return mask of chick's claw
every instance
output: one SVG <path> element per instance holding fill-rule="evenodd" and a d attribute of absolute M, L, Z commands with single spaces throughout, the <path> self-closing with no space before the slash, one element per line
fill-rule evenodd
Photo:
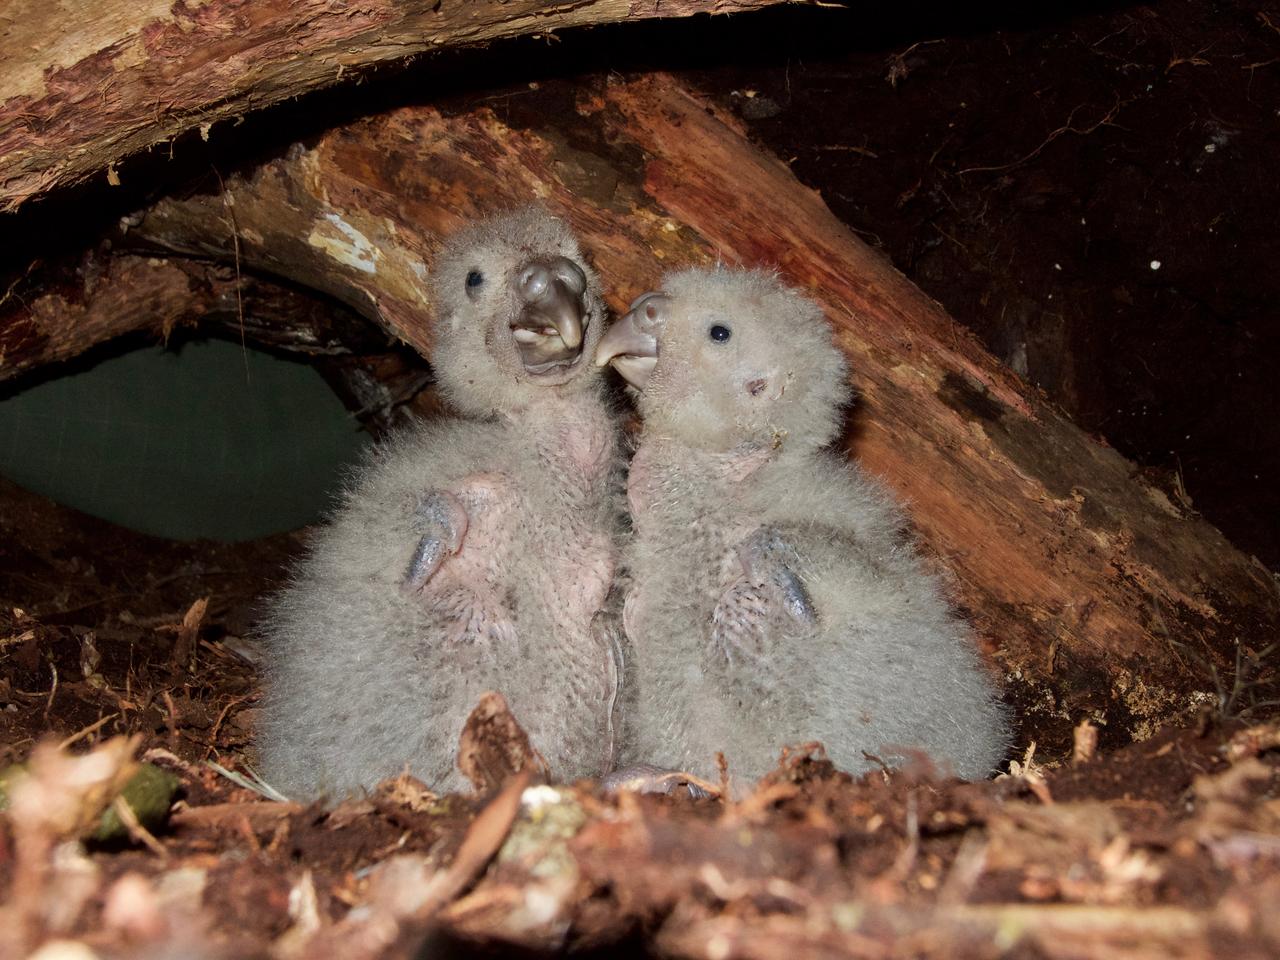
<path fill-rule="evenodd" d="M 708 651 L 715 658 L 719 658 L 731 669 L 744 669 L 748 671 L 763 664 L 769 652 L 768 626 L 771 620 L 769 604 L 760 591 L 752 588 L 745 580 L 739 579 L 722 594 L 712 614 L 712 628 Z"/>
<path fill-rule="evenodd" d="M 692 799 L 705 799 L 718 797 L 722 794 L 720 788 L 689 773 L 646 763 L 640 763 L 614 770 L 602 778 L 601 783 L 604 792 L 610 794 L 626 792 L 675 796 L 682 787 Z"/>
<path fill-rule="evenodd" d="M 771 582 L 782 598 L 783 606 L 793 619 L 804 625 L 816 625 L 817 615 L 807 591 L 797 576 L 787 566 L 779 565 L 772 573 Z"/>
<path fill-rule="evenodd" d="M 776 594 L 783 608 L 794 620 L 803 625 L 814 625 L 817 621 L 817 615 L 808 593 L 801 580 L 788 564 L 796 558 L 795 551 L 776 531 L 762 526 L 744 540 L 737 551 L 745 580 L 752 585 L 758 584 Z"/>
<path fill-rule="evenodd" d="M 421 590 L 440 567 L 447 556 L 455 555 L 461 549 L 468 525 L 467 514 L 460 500 L 452 494 L 444 491 L 433 491 L 422 498 L 415 509 L 415 516 L 426 529 L 414 552 L 401 587 L 409 595 Z"/>
<path fill-rule="evenodd" d="M 742 573 L 728 584 L 712 612 L 711 650 L 733 668 L 759 666 L 767 660 L 779 629 L 785 629 L 788 620 L 803 628 L 817 626 L 817 614 L 804 584 L 787 563 L 794 562 L 795 552 L 776 532 L 768 528 L 759 528 L 737 547 L 737 556 Z"/>

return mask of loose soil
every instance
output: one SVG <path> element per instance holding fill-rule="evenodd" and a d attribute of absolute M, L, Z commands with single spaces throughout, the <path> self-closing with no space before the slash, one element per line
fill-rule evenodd
<path fill-rule="evenodd" d="M 90 845 L 85 856 L 29 805 L 0 821 L 0 956 L 19 956 L 38 943 L 71 938 L 110 958 L 154 949 L 201 957 L 394 957 L 583 951 L 678 957 L 891 956 L 952 957 L 1273 956 L 1280 943 L 1272 905 L 1280 887 L 1280 727 L 1205 714 L 1194 729 L 1172 729 L 1115 752 L 1090 752 L 1088 730 L 1075 732 L 1077 758 L 1022 756 L 1000 780 L 971 784 L 946 780 L 927 766 L 853 779 L 831 767 L 815 744 L 785 751 L 778 770 L 738 803 L 686 797 L 604 796 L 591 781 L 551 791 L 532 778 L 527 741 L 499 704 L 473 715 L 459 752 L 479 783 L 476 795 L 439 797 L 406 776 L 334 809 L 267 800 L 212 768 L 251 769 L 258 685 L 251 630 L 256 599 L 278 582 L 297 535 L 237 546 L 169 543 L 114 527 L 0 483 L 0 767 L 24 758 L 48 797 L 76 796 L 83 777 L 31 751 L 35 741 L 76 741 L 70 751 L 110 750 L 110 737 L 137 735 L 141 757 L 176 774 L 181 784 L 169 820 L 131 842 Z"/>

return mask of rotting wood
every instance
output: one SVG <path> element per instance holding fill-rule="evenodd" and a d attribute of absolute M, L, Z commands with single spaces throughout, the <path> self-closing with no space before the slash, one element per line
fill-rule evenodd
<path fill-rule="evenodd" d="M 347 342 L 361 340 L 356 318 L 339 306 L 257 276 L 238 276 L 230 265 L 172 257 L 141 256 L 134 254 L 109 255 L 95 250 L 82 255 L 72 277 L 47 279 L 34 295 L 12 296 L 0 304 L 0 380 L 31 372 L 37 367 L 74 357 L 90 346 L 130 333 L 146 332 L 165 340 L 176 328 L 198 325 L 205 334 L 216 329 L 282 350 L 315 355 L 347 353 Z"/>
<path fill-rule="evenodd" d="M 214 124 L 334 84 L 374 67 L 442 49 L 521 35 L 549 35 L 561 29 L 635 19 L 682 17 L 700 13 L 730 13 L 767 6 L 784 0 L 665 0 L 662 4 L 632 0 L 580 0 L 552 4 L 528 0 L 367 0 L 355 6 L 323 0 L 205 0 L 195 3 L 149 0 L 105 5 L 84 0 L 20 0 L 9 3 L 0 19 L 0 210 L 10 211 L 48 191 L 105 171 L 110 182 L 118 180 L 116 166 L 122 159 L 198 128 L 206 140 Z"/>
<path fill-rule="evenodd" d="M 246 820 L 257 829 L 273 826 L 283 819 L 302 812 L 305 808 L 302 804 L 286 801 L 262 801 L 251 803 L 222 803 L 195 807 L 181 806 L 170 815 L 170 822 L 176 827 L 207 828 L 214 827 L 238 829 L 242 820 Z"/>

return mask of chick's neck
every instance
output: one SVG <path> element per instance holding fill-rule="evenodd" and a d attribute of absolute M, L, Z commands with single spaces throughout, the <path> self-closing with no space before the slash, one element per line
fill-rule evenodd
<path fill-rule="evenodd" d="M 657 508 L 671 508 L 681 504 L 700 513 L 711 505 L 728 505 L 743 494 L 761 474 L 783 454 L 783 446 L 766 443 L 747 443 L 725 450 L 713 450 L 691 445 L 675 438 L 644 433 L 631 463 L 627 481 L 628 502 L 634 517 Z"/>
<path fill-rule="evenodd" d="M 547 472 L 563 481 L 567 490 L 583 497 L 599 496 L 603 486 L 608 484 L 618 458 L 618 437 L 615 419 L 603 400 L 599 385 L 578 385 L 571 391 L 551 386 L 533 402 L 499 415 L 528 443 Z"/>

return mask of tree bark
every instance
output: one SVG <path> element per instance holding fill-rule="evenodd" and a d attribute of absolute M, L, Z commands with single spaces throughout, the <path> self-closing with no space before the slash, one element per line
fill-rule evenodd
<path fill-rule="evenodd" d="M 609 289 L 615 310 L 658 282 L 663 269 L 695 263 L 771 264 L 822 304 L 852 365 L 861 397 L 846 440 L 849 451 L 904 499 L 928 549 L 954 577 L 955 594 L 1002 668 L 1030 735 L 1065 750 L 1073 723 L 1085 717 L 1106 725 L 1104 743 L 1144 737 L 1161 721 L 1190 715 L 1214 696 L 1209 664 L 1231 669 L 1235 642 L 1264 645 L 1280 623 L 1280 599 L 1269 573 L 1227 543 L 1217 530 L 1137 477 L 1133 465 L 1071 424 L 846 227 L 776 159 L 754 148 L 732 121 L 673 79 L 660 75 L 627 82 L 600 80 L 541 92 L 573 107 L 554 111 L 537 102 L 505 106 L 502 120 L 487 105 L 449 116 L 432 107 L 405 108 L 332 130 L 308 147 L 299 145 L 214 193 L 161 201 L 148 211 L 130 236 L 176 253 L 232 259 L 333 295 L 429 356 L 432 324 L 425 278 L 440 238 L 474 216 L 537 198 L 573 222 Z"/>
<path fill-rule="evenodd" d="M 13 211 L 29 199 L 104 171 L 114 181 L 116 164 L 128 156 L 198 128 L 205 138 L 215 123 L 325 87 L 377 65 L 449 47 L 617 21 L 749 10 L 788 0 L 574 0 L 552 4 L 527 0 L 363 0 L 358 4 L 332 0 L 11 0 L 0 14 L 0 211 Z"/>
<path fill-rule="evenodd" d="M 219 328 L 275 349 L 314 356 L 351 353 L 369 341 L 368 336 L 360 337 L 359 319 L 339 305 L 253 275 L 239 275 L 233 265 L 171 257 L 162 258 L 126 253 L 114 256 L 96 249 L 81 256 L 71 278 L 44 278 L 39 292 L 22 298 L 11 294 L 0 308 L 0 380 L 24 374 L 49 364 L 75 357 L 94 345 L 131 333 L 144 332 L 165 340 L 176 327 Z"/>

